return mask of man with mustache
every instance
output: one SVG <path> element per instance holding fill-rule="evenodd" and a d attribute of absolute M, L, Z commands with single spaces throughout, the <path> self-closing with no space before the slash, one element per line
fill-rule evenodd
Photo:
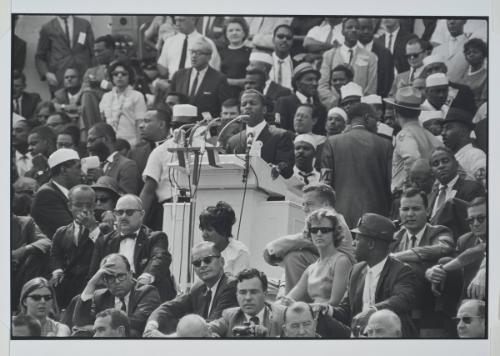
<path fill-rule="evenodd" d="M 316 150 L 318 145 L 311 135 L 307 134 L 300 134 L 294 139 L 295 155 L 294 176 L 304 183 L 306 185 L 313 183 L 318 183 L 320 178 L 320 173 L 314 169 L 314 159 L 316 155 Z"/>

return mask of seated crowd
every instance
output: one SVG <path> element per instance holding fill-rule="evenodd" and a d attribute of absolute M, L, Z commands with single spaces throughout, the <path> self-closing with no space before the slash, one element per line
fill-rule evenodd
<path fill-rule="evenodd" d="M 418 32 L 415 19 L 289 17 L 155 16 L 143 34 L 154 56 L 144 59 L 125 35 L 94 37 L 90 22 L 76 16 L 58 15 L 42 27 L 34 61 L 42 80 L 47 82 L 52 100 L 43 102 L 39 93 L 28 93 L 22 51 L 16 51 L 12 75 L 11 298 L 13 337 L 203 338 L 207 337 L 360 338 L 486 338 L 487 282 L 487 46 L 480 26 L 465 19 L 427 19 Z M 232 206 L 224 201 L 215 201 L 197 216 L 203 241 L 193 245 L 189 256 L 196 278 L 189 289 L 181 291 L 171 270 L 172 262 L 183 257 L 172 254 L 163 221 L 163 203 L 188 202 L 196 196 L 189 190 L 179 188 L 171 164 L 182 163 L 172 149 L 188 146 L 213 146 L 225 154 L 256 154 L 269 164 L 271 176 L 302 186 L 303 230 L 287 236 L 267 236 L 268 244 L 261 253 L 268 264 L 282 268 L 283 278 L 274 281 L 258 269 L 248 247 L 232 235 L 237 216 Z"/>

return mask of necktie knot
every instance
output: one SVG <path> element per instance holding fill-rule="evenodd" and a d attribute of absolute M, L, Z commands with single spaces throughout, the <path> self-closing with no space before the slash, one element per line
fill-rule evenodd
<path fill-rule="evenodd" d="M 121 303 L 121 307 L 120 309 L 125 312 L 126 312 L 126 307 L 125 298 L 123 297 L 119 297 L 119 299 Z"/>
<path fill-rule="evenodd" d="M 130 233 L 132 234 L 124 234 L 120 236 L 120 238 L 121 240 L 130 239 L 134 240 L 137 237 L 135 233 Z"/>
<path fill-rule="evenodd" d="M 258 317 L 256 316 L 254 316 L 249 319 L 251 323 L 256 324 L 254 325 L 259 325 L 260 323 L 260 321 Z"/>
<path fill-rule="evenodd" d="M 412 235 L 410 239 L 411 239 L 411 248 L 414 248 L 416 246 L 416 242 L 417 238 L 415 235 Z"/>

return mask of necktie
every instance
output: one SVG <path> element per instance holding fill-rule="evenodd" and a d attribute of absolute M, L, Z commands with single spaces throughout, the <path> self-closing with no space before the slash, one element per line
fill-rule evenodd
<path fill-rule="evenodd" d="M 14 112 L 18 114 L 21 114 L 20 105 L 20 98 L 16 98 L 15 100 L 14 98 Z"/>
<path fill-rule="evenodd" d="M 130 233 L 132 234 L 126 234 L 120 235 L 120 239 L 123 240 L 128 239 L 126 238 L 134 239 L 132 240 L 136 239 L 137 235 L 134 233 Z"/>
<path fill-rule="evenodd" d="M 204 296 L 205 303 L 204 308 L 203 316 L 206 320 L 209 316 L 210 306 L 210 304 L 212 296 L 212 292 L 209 288 Z"/>
<path fill-rule="evenodd" d="M 313 176 L 311 175 L 315 175 L 311 172 L 312 173 L 307 173 L 300 171 L 299 170 L 299 175 L 303 178 L 305 186 L 306 185 L 310 184 L 309 183 L 309 181 L 308 177 Z"/>
<path fill-rule="evenodd" d="M 392 48 L 392 44 L 393 34 L 392 33 L 389 34 L 389 38 L 388 47 L 387 47 L 390 51 L 392 55 L 393 52 Z"/>
<path fill-rule="evenodd" d="M 410 77 L 410 84 L 413 83 L 415 74 L 415 71 L 412 67 Z"/>
<path fill-rule="evenodd" d="M 181 69 L 185 68 L 185 64 L 187 55 L 188 39 L 188 35 L 186 35 L 184 40 L 182 49 L 181 58 L 179 64 L 179 69 Z"/>
<path fill-rule="evenodd" d="M 307 97 L 307 103 L 311 105 L 313 104 L 313 102 L 312 97 Z"/>
<path fill-rule="evenodd" d="M 194 97 L 196 93 L 198 84 L 199 73 L 200 72 L 196 71 L 196 75 L 194 80 L 192 86 L 190 93 L 190 97 Z"/>
<path fill-rule="evenodd" d="M 258 317 L 256 316 L 254 316 L 250 318 L 250 322 L 256 325 L 259 325 L 260 323 L 260 321 Z"/>
<path fill-rule="evenodd" d="M 349 64 L 351 64 L 353 57 L 353 49 L 349 49 Z"/>
<path fill-rule="evenodd" d="M 416 241 L 417 239 L 415 235 L 412 235 L 410 239 L 411 241 L 411 248 L 414 248 L 416 245 Z"/>
<path fill-rule="evenodd" d="M 119 297 L 119 299 L 121 303 L 122 304 L 120 309 L 124 312 L 126 313 L 127 312 L 126 308 L 127 309 L 124 297 Z"/>
<path fill-rule="evenodd" d="M 444 204 L 446 200 L 446 192 L 447 186 L 445 185 L 440 188 L 439 193 L 437 200 L 437 204 L 436 207 L 435 212 L 439 210 Z"/>
<path fill-rule="evenodd" d="M 68 22 L 67 18 L 64 18 L 65 29 L 66 37 L 68 44 L 69 47 L 71 47 L 71 42 L 69 29 Z"/>
<path fill-rule="evenodd" d="M 284 61 L 285 60 L 279 59 L 278 62 L 279 67 L 278 68 L 277 80 L 278 84 L 282 85 L 282 69 Z"/>

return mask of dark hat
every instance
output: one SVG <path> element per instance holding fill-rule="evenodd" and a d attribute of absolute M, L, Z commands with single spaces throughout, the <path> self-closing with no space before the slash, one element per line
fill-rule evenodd
<path fill-rule="evenodd" d="M 457 122 L 462 124 L 466 126 L 471 129 L 475 126 L 474 125 L 472 121 L 473 119 L 473 114 L 468 111 L 462 109 L 451 107 L 448 111 L 443 122 L 443 125 L 450 122 Z"/>
<path fill-rule="evenodd" d="M 319 71 L 313 67 L 313 65 L 307 62 L 303 62 L 296 66 L 293 72 L 293 80 L 296 81 L 305 74 L 310 72 L 315 73 L 318 77 L 318 79 L 321 75 Z"/>
<path fill-rule="evenodd" d="M 109 176 L 100 176 L 102 177 L 98 178 L 97 182 L 91 186 L 92 189 L 97 190 L 101 189 L 110 192 L 116 196 L 118 199 L 121 195 L 121 190 L 116 180 L 113 178 Z"/>
<path fill-rule="evenodd" d="M 395 106 L 413 110 L 417 111 L 421 111 L 422 97 L 420 93 L 417 89 L 409 86 L 399 88 L 397 91 L 394 99 L 390 98 L 385 98 L 384 101 Z"/>
<path fill-rule="evenodd" d="M 157 70 L 156 60 L 153 58 L 146 58 L 141 61 L 141 68 L 144 70 Z"/>
<path fill-rule="evenodd" d="M 357 234 L 361 234 L 372 238 L 384 240 L 388 242 L 392 242 L 394 233 L 396 232 L 396 228 L 391 220 L 385 217 L 378 214 L 372 213 L 366 213 L 359 219 L 357 227 L 350 231 Z"/>

